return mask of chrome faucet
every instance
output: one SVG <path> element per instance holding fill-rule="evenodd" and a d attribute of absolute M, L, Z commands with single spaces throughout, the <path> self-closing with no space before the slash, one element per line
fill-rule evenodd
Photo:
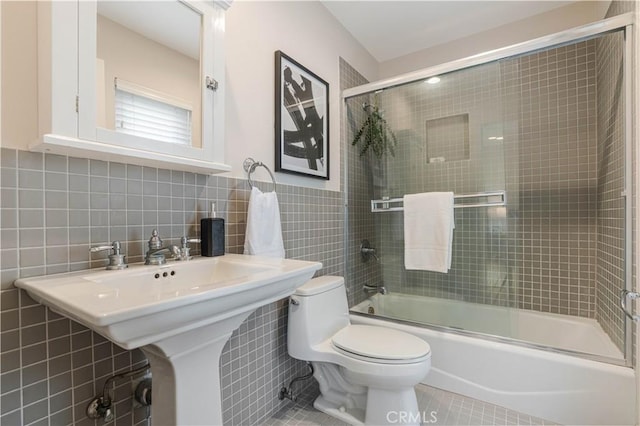
<path fill-rule="evenodd" d="M 149 249 L 146 255 L 145 260 L 145 265 L 159 265 L 166 264 L 166 259 L 167 255 L 172 258 L 177 258 L 180 254 L 180 249 L 175 245 L 169 245 L 169 246 L 156 249 Z"/>
<path fill-rule="evenodd" d="M 145 265 L 159 265 L 166 264 L 166 258 L 165 253 L 171 257 L 176 258 L 180 256 L 181 252 L 180 248 L 174 245 L 163 246 L 163 242 L 159 236 L 158 231 L 154 229 L 148 243 L 148 250 L 145 257 Z"/>
<path fill-rule="evenodd" d="M 109 262 L 105 269 L 110 270 L 117 270 L 126 269 L 128 266 L 126 262 L 126 256 L 120 253 L 121 249 L 121 243 L 118 241 L 113 241 L 111 245 L 99 246 L 95 246 L 90 248 L 90 252 L 93 253 L 99 252 L 101 251 L 112 250 L 112 253 L 108 256 Z"/>
<path fill-rule="evenodd" d="M 373 294 L 379 293 L 383 295 L 387 294 L 388 292 L 385 286 L 384 285 L 380 286 L 370 285 L 366 284 L 363 286 L 363 290 L 367 296 L 371 296 Z"/>

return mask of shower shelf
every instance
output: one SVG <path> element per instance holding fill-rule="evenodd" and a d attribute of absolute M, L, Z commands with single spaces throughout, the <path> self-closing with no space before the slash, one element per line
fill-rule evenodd
<path fill-rule="evenodd" d="M 504 191 L 497 191 L 495 192 L 485 192 L 470 194 L 454 195 L 454 208 L 466 208 L 485 207 L 504 206 L 506 203 L 506 195 Z M 399 211 L 403 211 L 403 198 L 394 198 L 384 197 L 381 199 L 375 200 L 371 200 L 371 212 L 378 212 Z M 474 202 L 470 203 L 462 202 L 455 202 L 458 200 L 472 200 L 479 198 L 486 198 L 486 202 Z"/>

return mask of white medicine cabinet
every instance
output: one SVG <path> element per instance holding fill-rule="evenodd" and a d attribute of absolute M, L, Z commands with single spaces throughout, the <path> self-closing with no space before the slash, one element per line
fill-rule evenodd
<path fill-rule="evenodd" d="M 33 151 L 37 151 L 209 174 L 229 171 L 224 154 L 224 30 L 225 12 L 232 0 L 202 1 L 147 1 L 81 0 L 38 2 L 38 95 L 40 139 L 29 147 Z"/>

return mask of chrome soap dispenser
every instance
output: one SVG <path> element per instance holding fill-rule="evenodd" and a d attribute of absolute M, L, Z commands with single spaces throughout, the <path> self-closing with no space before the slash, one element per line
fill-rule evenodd
<path fill-rule="evenodd" d="M 225 233 L 224 218 L 216 218 L 215 203 L 211 203 L 210 217 L 201 219 L 201 255 L 209 257 L 224 255 L 225 251 Z"/>

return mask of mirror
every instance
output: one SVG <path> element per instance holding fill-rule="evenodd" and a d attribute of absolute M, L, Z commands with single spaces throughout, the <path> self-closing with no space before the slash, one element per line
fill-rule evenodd
<path fill-rule="evenodd" d="M 97 127 L 128 135 L 128 139 L 140 137 L 152 140 L 159 143 L 174 144 L 197 148 L 202 148 L 202 112 L 201 49 L 203 21 L 202 15 L 187 4 L 177 1 L 119 1 L 99 0 L 97 5 L 96 76 L 96 121 Z"/>

